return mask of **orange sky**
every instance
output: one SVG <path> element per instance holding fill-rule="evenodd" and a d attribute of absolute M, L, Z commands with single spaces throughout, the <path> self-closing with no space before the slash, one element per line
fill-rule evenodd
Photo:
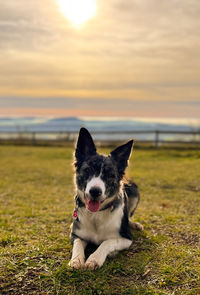
<path fill-rule="evenodd" d="M 0 115 L 11 113 L 26 114 L 35 113 L 34 109 L 30 111 L 33 98 L 50 97 L 62 97 L 78 99 L 102 99 L 106 105 L 106 99 L 113 99 L 113 104 L 117 101 L 131 100 L 133 108 L 123 109 L 121 115 L 135 114 L 145 116 L 150 112 L 141 108 L 134 111 L 134 102 L 156 102 L 172 103 L 166 110 L 158 106 L 156 110 L 152 109 L 151 116 L 158 116 L 158 110 L 161 115 L 187 116 L 187 107 L 183 104 L 191 102 L 189 114 L 196 117 L 200 99 L 200 20 L 199 16 L 200 6 L 200 0 L 163 1 L 157 0 L 137 0 L 127 1 L 121 0 L 97 1 L 98 9 L 95 17 L 77 29 L 66 18 L 61 11 L 57 0 L 29 0 L 29 6 L 26 0 L 17 0 L 1 1 L 0 19 L 0 100 L 10 97 L 22 97 L 27 99 L 27 105 L 20 104 L 14 108 L 10 106 L 0 106 Z M 70 111 L 79 114 L 95 115 L 102 112 L 95 109 L 86 109 L 82 108 Z M 108 106 L 103 112 L 111 115 L 120 114 L 120 109 L 114 110 Z M 69 112 L 55 105 L 54 109 L 58 115 Z M 43 110 L 38 106 L 38 112 L 42 114 L 51 114 L 53 110 L 49 110 L 47 104 L 47 109 Z M 179 107 L 182 102 L 181 113 L 178 107 L 174 107 L 175 102 Z"/>
<path fill-rule="evenodd" d="M 35 116 L 39 117 L 48 116 L 55 116 L 59 117 L 70 116 L 97 116 L 116 117 L 138 117 L 161 118 L 199 118 L 199 111 L 200 103 L 197 101 L 191 102 L 172 102 L 144 101 L 121 100 L 107 99 L 96 99 L 52 98 L 0 98 L 0 116 Z"/>
<path fill-rule="evenodd" d="M 103 111 L 98 111 L 98 107 L 97 109 L 90 110 L 84 109 L 85 110 L 77 109 L 79 110 L 71 109 L 42 109 L 20 108 L 2 108 L 1 111 L 1 116 L 36 116 L 40 117 L 47 116 L 69 117 L 80 116 L 103 116 L 110 117 L 108 116 L 113 116 L 144 117 L 166 117 L 166 115 L 166 111 L 162 110 L 158 112 L 153 111 L 136 111 L 132 110 L 124 112 L 116 111 L 110 109 L 106 109 Z M 171 117 L 174 118 L 176 114 L 175 115 L 173 111 L 172 115 L 168 116 L 167 117 Z M 183 117 L 182 115 L 181 118 Z"/>

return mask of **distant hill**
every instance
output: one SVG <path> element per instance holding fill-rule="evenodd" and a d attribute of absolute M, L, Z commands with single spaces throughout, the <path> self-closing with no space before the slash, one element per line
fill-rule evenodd
<path fill-rule="evenodd" d="M 47 118 L 28 117 L 16 118 L 11 118 L 7 117 L 5 118 L 0 118 L 0 132 L 8 133 L 11 132 L 54 132 L 79 132 L 80 127 L 84 127 L 88 128 L 91 132 L 105 131 L 105 133 L 108 131 L 120 131 L 123 133 L 120 136 L 112 134 L 108 135 L 104 134 L 99 135 L 95 135 L 95 139 L 119 139 L 123 140 L 127 139 L 129 135 L 126 134 L 126 131 L 153 131 L 157 130 L 164 131 L 192 131 L 198 128 L 192 127 L 188 124 L 178 123 L 173 123 L 169 121 L 169 123 L 158 122 L 152 121 L 132 119 L 115 119 L 109 120 L 108 118 L 84 119 L 76 117 Z M 136 139 L 151 139 L 152 135 L 142 135 L 138 134 Z M 169 138 L 169 135 L 164 135 L 163 138 Z"/>

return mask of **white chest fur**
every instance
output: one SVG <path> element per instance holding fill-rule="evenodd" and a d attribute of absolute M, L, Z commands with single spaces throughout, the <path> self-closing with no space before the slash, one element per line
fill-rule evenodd
<path fill-rule="evenodd" d="M 99 244 L 106 240 L 111 239 L 118 238 L 120 237 L 120 233 L 119 233 L 123 215 L 123 206 L 118 206 L 120 207 L 116 209 L 112 212 L 108 209 L 104 211 L 99 211 L 94 213 L 89 211 L 85 208 L 79 208 L 78 212 L 78 216 L 80 223 L 80 227 L 75 229 L 75 234 L 81 238 L 82 239 L 88 241 L 90 241 L 96 244 Z"/>

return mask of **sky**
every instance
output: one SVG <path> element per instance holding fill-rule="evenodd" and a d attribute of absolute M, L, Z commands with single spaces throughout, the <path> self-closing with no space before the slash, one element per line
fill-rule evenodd
<path fill-rule="evenodd" d="M 94 17 L 78 28 L 74 27 L 61 11 L 58 0 L 12 0 L 6 1 L 0 0 L 0 116 L 29 116 L 33 115 L 44 116 L 84 116 L 123 116 L 195 118 L 200 118 L 200 0 L 97 0 L 97 13 Z"/>

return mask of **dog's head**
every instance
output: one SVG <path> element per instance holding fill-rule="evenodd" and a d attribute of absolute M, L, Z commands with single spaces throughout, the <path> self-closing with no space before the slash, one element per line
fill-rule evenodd
<path fill-rule="evenodd" d="M 96 212 L 103 206 L 107 204 L 115 198 L 120 189 L 122 179 L 126 168 L 128 164 L 128 160 L 130 156 L 133 144 L 133 140 L 132 140 L 125 144 L 120 146 L 114 150 L 107 156 L 101 155 L 96 152 L 96 148 L 92 138 L 90 134 L 87 129 L 81 127 L 76 147 L 75 154 L 76 179 L 76 183 L 79 196 L 86 206 L 91 212 Z"/>

